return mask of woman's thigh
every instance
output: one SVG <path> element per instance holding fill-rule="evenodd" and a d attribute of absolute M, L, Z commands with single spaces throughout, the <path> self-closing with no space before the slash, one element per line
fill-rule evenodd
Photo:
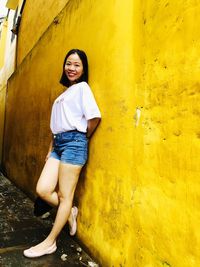
<path fill-rule="evenodd" d="M 67 163 L 62 163 L 61 161 L 59 169 L 59 197 L 66 199 L 66 198 L 71 201 L 73 200 L 73 198 L 76 187 L 82 166 L 78 165 L 71 164 Z"/>
<path fill-rule="evenodd" d="M 54 192 L 58 183 L 58 177 L 60 161 L 54 158 L 48 158 L 48 159 L 45 164 L 39 179 L 37 185 L 37 191 L 50 192 Z"/>

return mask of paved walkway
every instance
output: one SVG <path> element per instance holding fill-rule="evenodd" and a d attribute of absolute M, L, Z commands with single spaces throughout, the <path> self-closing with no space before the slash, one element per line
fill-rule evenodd
<path fill-rule="evenodd" d="M 33 202 L 0 173 L 0 267 L 55 267 L 66 266 L 70 267 L 85 266 L 90 266 L 94 267 L 98 266 L 85 252 L 78 244 L 75 238 L 71 238 L 65 229 L 60 235 L 57 244 L 58 248 L 56 253 L 35 259 L 28 259 L 23 256 L 23 250 L 38 243 L 38 242 L 43 240 L 49 232 L 51 228 L 53 220 L 52 221 L 53 213 L 50 218 L 46 219 L 37 218 L 33 216 Z"/>

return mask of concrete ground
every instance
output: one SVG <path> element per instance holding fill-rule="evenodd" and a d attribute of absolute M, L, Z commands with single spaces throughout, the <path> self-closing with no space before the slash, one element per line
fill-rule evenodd
<path fill-rule="evenodd" d="M 33 214 L 33 202 L 21 191 L 17 188 L 7 179 L 0 173 L 0 267 L 45 267 L 55 267 L 66 266 L 70 267 L 85 266 L 90 266 L 94 267 L 98 266 L 80 246 L 75 239 L 70 237 L 68 233 L 67 228 L 63 230 L 58 239 L 57 246 L 58 247 L 57 251 L 53 254 L 34 259 L 28 259 L 23 256 L 23 250 L 38 243 L 44 239 L 51 229 L 54 215 L 52 213 L 50 217 L 46 219 L 37 218 Z"/>

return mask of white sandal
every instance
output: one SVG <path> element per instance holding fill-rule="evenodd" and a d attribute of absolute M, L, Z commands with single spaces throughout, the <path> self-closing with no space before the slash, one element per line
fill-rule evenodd
<path fill-rule="evenodd" d="M 40 252 L 36 252 L 34 251 L 34 247 L 32 247 L 28 249 L 24 250 L 23 254 L 25 255 L 23 256 L 30 258 L 34 258 L 41 257 L 41 256 L 50 254 L 54 253 L 57 249 L 56 242 L 54 242 L 50 247 L 45 250 L 44 250 Z"/>
<path fill-rule="evenodd" d="M 71 211 L 72 219 L 72 223 L 73 224 L 69 223 L 70 234 L 71 236 L 75 235 L 75 234 L 77 230 L 77 221 L 76 221 L 78 213 L 78 209 L 75 205 L 74 207 L 72 207 Z"/>

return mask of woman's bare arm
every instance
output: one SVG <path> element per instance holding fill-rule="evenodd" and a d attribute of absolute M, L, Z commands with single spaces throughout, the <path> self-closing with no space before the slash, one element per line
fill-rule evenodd
<path fill-rule="evenodd" d="M 90 138 L 95 131 L 97 127 L 100 122 L 101 118 L 94 118 L 92 119 L 91 119 L 87 121 L 88 125 L 87 126 L 87 138 Z"/>

